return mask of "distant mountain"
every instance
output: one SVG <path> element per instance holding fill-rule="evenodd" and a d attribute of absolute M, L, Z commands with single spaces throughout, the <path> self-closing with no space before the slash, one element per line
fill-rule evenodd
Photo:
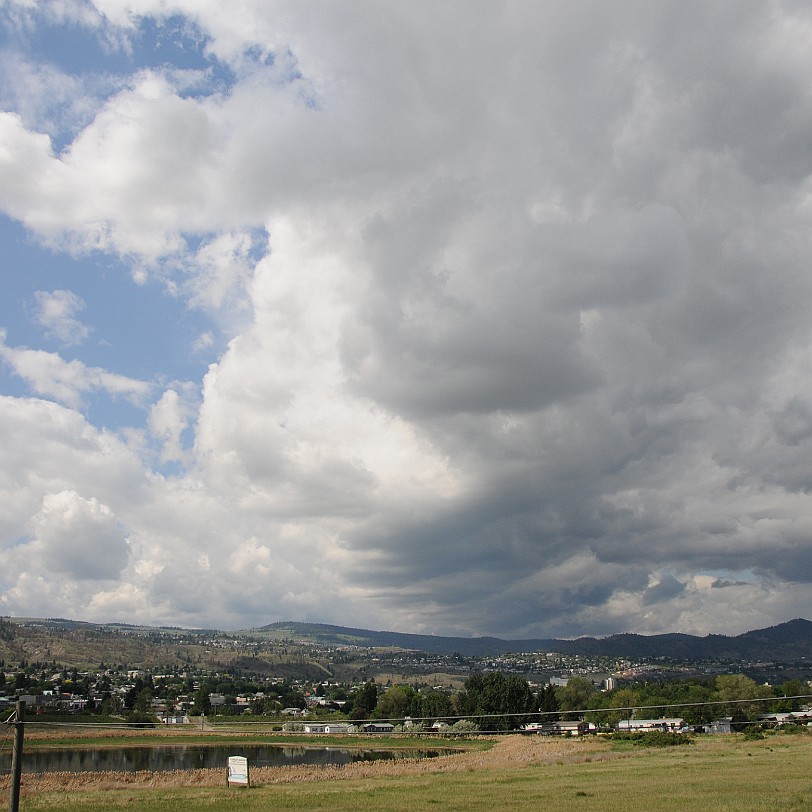
<path fill-rule="evenodd" d="M 150 666 L 157 664 L 183 665 L 194 661 L 204 667 L 223 668 L 244 653 L 238 645 L 228 652 L 221 646 L 210 646 L 210 639 L 261 638 L 282 642 L 415 650 L 435 654 L 482 657 L 513 653 L 539 651 L 578 655 L 619 657 L 633 659 L 662 657 L 682 661 L 742 660 L 749 662 L 796 663 L 806 659 L 812 665 L 812 621 L 799 619 L 736 636 L 708 635 L 703 637 L 675 633 L 655 635 L 619 634 L 603 638 L 583 637 L 574 640 L 546 639 L 507 640 L 494 637 L 465 638 L 378 631 L 315 623 L 281 622 L 243 631 L 184 630 L 173 627 L 135 626 L 121 623 L 97 624 L 61 618 L 0 618 L 0 661 L 58 662 L 89 667 L 102 661 Z M 300 656 L 277 652 L 269 660 L 276 669 Z"/>
<path fill-rule="evenodd" d="M 747 632 L 738 636 L 708 635 L 703 637 L 675 633 L 655 635 L 619 634 L 603 638 L 584 637 L 573 640 L 545 639 L 506 640 L 493 637 L 464 638 L 377 631 L 314 623 L 281 622 L 242 632 L 243 634 L 268 636 L 275 639 L 318 643 L 324 645 L 411 649 L 437 654 L 459 654 L 465 656 L 482 656 L 534 651 L 558 652 L 564 654 L 642 658 L 664 657 L 682 660 L 767 660 L 781 662 L 794 662 L 805 658 L 812 661 L 812 621 L 796 619 L 770 628 Z"/>
<path fill-rule="evenodd" d="M 394 648 L 414 650 L 438 654 L 460 654 L 464 656 L 477 656 L 523 650 L 517 647 L 518 641 L 507 641 L 490 637 L 467 638 L 424 635 L 387 631 L 376 631 L 316 623 L 278 622 L 244 632 L 246 634 L 263 634 L 275 639 L 317 643 L 324 645 L 341 646 L 352 645 L 368 648 Z"/>

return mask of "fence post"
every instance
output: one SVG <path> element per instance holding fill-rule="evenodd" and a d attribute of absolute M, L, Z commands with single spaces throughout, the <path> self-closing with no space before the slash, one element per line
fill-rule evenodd
<path fill-rule="evenodd" d="M 12 780 L 9 807 L 9 812 L 19 812 L 19 804 L 21 777 L 24 730 L 25 720 L 25 710 L 26 704 L 24 700 L 18 700 L 16 707 L 15 733 L 12 757 Z"/>

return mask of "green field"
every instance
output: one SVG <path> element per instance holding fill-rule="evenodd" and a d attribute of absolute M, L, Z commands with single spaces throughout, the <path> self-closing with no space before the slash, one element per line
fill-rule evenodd
<path fill-rule="evenodd" d="M 741 737 L 698 737 L 690 747 L 643 748 L 607 741 L 591 744 L 587 759 L 575 764 L 565 758 L 553 763 L 498 762 L 458 772 L 427 769 L 422 774 L 258 785 L 249 788 L 203 787 L 143 788 L 135 785 L 120 789 L 70 788 L 70 792 L 50 791 L 23 794 L 21 810 L 71 810 L 75 812 L 134 809 L 158 812 L 210 810 L 249 812 L 274 809 L 343 812 L 378 810 L 389 812 L 416 812 L 441 809 L 463 812 L 554 809 L 563 812 L 571 810 L 599 810 L 603 812 L 657 812 L 661 810 L 733 810 L 741 812 L 760 810 L 812 810 L 812 736 L 777 734 L 760 741 L 746 741 Z"/>

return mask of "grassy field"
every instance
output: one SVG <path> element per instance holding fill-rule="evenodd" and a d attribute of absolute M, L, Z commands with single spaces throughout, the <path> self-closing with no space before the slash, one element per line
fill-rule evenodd
<path fill-rule="evenodd" d="M 157 812 L 211 810 L 250 812 L 269 809 L 345 812 L 418 812 L 438 809 L 465 812 L 493 812 L 497 810 L 599 810 L 603 812 L 657 812 L 661 810 L 812 811 L 812 736 L 777 734 L 760 741 L 745 741 L 741 736 L 697 738 L 690 747 L 644 748 L 602 740 L 568 741 L 516 736 L 506 737 L 487 752 L 481 750 L 405 766 L 368 765 L 324 771 L 287 768 L 254 771 L 251 789 L 220 786 L 126 785 L 103 779 L 61 786 L 24 782 L 21 810 L 69 810 L 76 812 L 129 809 Z"/>

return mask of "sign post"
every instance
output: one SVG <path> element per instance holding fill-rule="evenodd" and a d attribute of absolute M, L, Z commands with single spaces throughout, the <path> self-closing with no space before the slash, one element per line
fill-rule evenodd
<path fill-rule="evenodd" d="M 248 760 L 245 756 L 228 756 L 227 777 L 227 786 L 233 785 L 250 787 Z"/>
<path fill-rule="evenodd" d="M 15 721 L 15 735 L 12 756 L 12 780 L 9 807 L 10 812 L 18 812 L 20 795 L 21 775 L 26 704 L 24 700 L 18 700 L 16 708 Z"/>

